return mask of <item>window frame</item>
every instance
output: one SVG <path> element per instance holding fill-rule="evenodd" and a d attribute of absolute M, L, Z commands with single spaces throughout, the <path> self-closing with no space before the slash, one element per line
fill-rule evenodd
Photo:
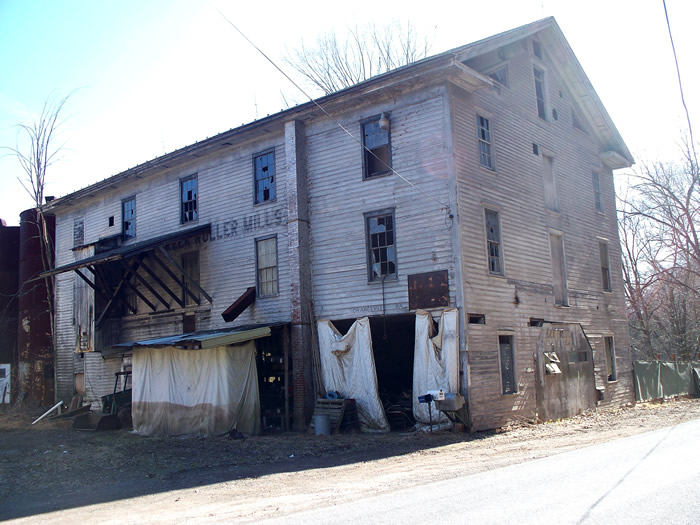
<path fill-rule="evenodd" d="M 260 298 L 278 297 L 280 293 L 279 278 L 279 259 L 278 238 L 276 234 L 256 238 L 254 239 L 255 253 L 256 286 L 256 296 Z M 259 247 L 259 243 L 270 240 L 274 240 L 275 254 L 275 265 L 273 266 L 260 267 Z M 263 293 L 262 287 L 261 272 L 270 268 L 274 268 L 274 273 L 275 291 L 271 293 Z M 273 281 L 265 281 L 269 283 Z"/>
<path fill-rule="evenodd" d="M 195 173 L 180 179 L 180 224 L 187 224 L 197 222 L 199 218 L 198 195 L 199 195 L 198 180 L 198 174 Z M 185 184 L 191 181 L 194 181 L 194 198 L 185 202 Z M 194 210 L 185 210 L 186 205 L 191 202 L 194 202 Z M 185 218 L 187 213 L 194 213 L 194 217 L 190 219 Z"/>
<path fill-rule="evenodd" d="M 386 131 L 387 137 L 386 143 L 379 146 L 386 146 L 387 150 L 387 157 L 388 161 L 386 170 L 380 171 L 373 174 L 368 173 L 369 168 L 368 161 L 368 157 L 373 150 L 369 148 L 366 143 L 366 138 L 365 129 L 367 125 L 377 123 L 382 117 L 381 113 L 360 121 L 360 128 L 362 149 L 363 169 L 363 180 L 375 179 L 387 176 L 392 174 L 393 163 L 391 141 L 391 127 Z M 389 112 L 384 112 L 387 118 L 391 118 Z M 379 149 L 376 146 L 374 150 Z"/>
<path fill-rule="evenodd" d="M 592 169 L 592 179 L 594 198 L 594 203 L 596 211 L 600 213 L 604 213 L 604 210 L 602 196 L 602 192 L 600 182 L 600 172 Z"/>
<path fill-rule="evenodd" d="M 507 63 L 502 63 L 494 67 L 493 67 L 486 71 L 484 74 L 497 83 L 499 87 L 504 87 L 509 88 L 510 86 L 509 72 Z M 503 78 L 504 82 L 502 82 L 493 76 L 493 75 L 499 71 L 503 71 Z"/>
<path fill-rule="evenodd" d="M 185 274 L 188 270 L 186 260 L 186 258 L 196 258 L 196 263 L 197 275 L 190 275 L 192 281 L 193 281 L 200 285 L 201 277 L 201 256 L 199 251 L 191 251 L 180 254 L 180 264 L 183 270 L 181 277 L 186 286 L 190 280 Z M 190 291 L 198 297 L 198 300 L 193 299 L 183 288 L 182 292 L 183 298 L 182 296 L 183 303 L 185 307 L 197 306 L 201 304 L 201 294 L 199 290 L 195 288 Z"/>
<path fill-rule="evenodd" d="M 601 275 L 601 281 L 603 292 L 612 292 L 612 285 L 610 264 L 609 251 L 609 243 L 605 240 L 599 239 L 598 241 Z"/>
<path fill-rule="evenodd" d="M 85 245 L 85 221 L 83 216 L 79 217 L 75 217 L 73 221 L 73 248 L 76 248 Z"/>
<path fill-rule="evenodd" d="M 274 147 L 258 152 L 252 155 L 253 175 L 253 181 L 254 205 L 262 205 L 267 203 L 276 202 L 277 198 L 277 189 L 276 185 L 277 181 L 276 172 L 276 152 Z M 258 200 L 258 184 L 257 159 L 261 158 L 270 155 L 271 155 L 272 161 L 272 175 L 267 175 L 260 178 L 260 182 L 268 179 L 272 179 L 269 189 L 271 188 L 271 195 L 268 199 Z"/>
<path fill-rule="evenodd" d="M 489 275 L 500 276 L 505 276 L 505 264 L 503 248 L 502 227 L 501 219 L 499 210 L 491 207 L 484 207 L 484 221 L 486 246 L 487 266 Z M 495 214 L 496 221 L 498 229 L 498 241 L 493 241 L 489 239 L 488 213 Z M 491 266 L 491 243 L 496 243 L 499 252 L 498 259 L 500 263 L 500 272 L 492 271 Z"/>
<path fill-rule="evenodd" d="M 367 275 L 368 283 L 372 283 L 398 279 L 398 268 L 397 235 L 395 212 L 394 207 L 364 213 L 365 235 L 366 258 L 367 264 Z M 372 219 L 390 216 L 392 221 L 392 235 L 393 243 L 385 245 L 384 248 L 388 248 L 389 246 L 393 246 L 393 257 L 394 273 L 380 274 L 375 277 L 373 270 L 373 254 L 372 239 L 370 229 L 370 219 Z M 391 261 L 387 258 L 387 263 Z"/>
<path fill-rule="evenodd" d="M 515 345 L 515 334 L 511 331 L 497 331 L 498 364 L 499 366 L 500 390 L 500 394 L 503 396 L 517 395 L 519 392 L 517 369 L 517 357 Z M 505 378 L 504 371 L 503 352 L 501 338 L 505 338 L 509 339 L 510 349 L 511 369 L 512 391 L 507 391 L 506 376 Z"/>
<path fill-rule="evenodd" d="M 533 64 L 533 72 L 535 92 L 537 114 L 540 119 L 548 123 L 548 106 L 547 102 L 548 98 L 547 85 L 546 79 L 547 75 L 547 71 L 543 68 L 536 64 Z M 541 89 L 541 99 L 538 93 L 538 85 Z M 538 71 L 541 75 L 541 79 L 538 80 Z"/>
<path fill-rule="evenodd" d="M 614 336 L 603 336 L 604 347 L 606 364 L 607 382 L 616 382 L 618 379 L 617 375 L 616 356 L 614 338 Z"/>
<path fill-rule="evenodd" d="M 554 305 L 557 307 L 569 307 L 568 281 L 567 276 L 566 253 L 563 233 L 550 230 L 548 234 L 550 241 L 550 256 L 552 269 Z M 559 269 L 561 273 L 561 282 L 557 283 L 557 274 L 555 270 L 555 259 L 553 239 L 557 238 L 561 248 L 561 260 L 559 265 Z M 560 301 L 557 297 L 557 284 L 560 285 L 562 296 Z"/>
<path fill-rule="evenodd" d="M 556 158 L 550 151 L 542 151 L 540 155 L 542 159 L 542 178 L 545 208 L 552 212 L 561 213 L 561 203 L 559 193 L 556 163 Z"/>
<path fill-rule="evenodd" d="M 490 118 L 481 113 L 477 113 L 476 116 L 477 141 L 479 160 L 480 166 L 490 171 L 495 171 L 494 152 L 494 147 L 493 132 Z M 484 163 L 482 148 L 482 144 L 487 147 L 488 164 Z M 482 125 L 482 120 L 486 121 L 486 129 Z M 488 136 L 484 139 L 484 128 Z"/>
<path fill-rule="evenodd" d="M 132 239 L 136 239 L 137 235 L 136 228 L 136 196 L 134 195 L 121 200 L 121 215 L 122 237 L 124 241 L 128 241 Z M 128 202 L 133 202 L 133 206 L 132 210 L 133 216 L 130 221 L 133 227 L 134 228 L 125 228 L 126 219 L 125 214 L 126 206 Z M 126 233 L 130 230 L 133 230 L 133 235 L 129 235 Z"/>

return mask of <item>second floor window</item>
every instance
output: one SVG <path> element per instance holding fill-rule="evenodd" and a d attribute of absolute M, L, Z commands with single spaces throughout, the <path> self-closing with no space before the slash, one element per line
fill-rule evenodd
<path fill-rule="evenodd" d="M 384 277 L 395 277 L 397 273 L 396 268 L 396 254 L 395 241 L 394 218 L 393 212 L 366 216 L 367 239 L 368 243 L 369 275 L 370 281 L 380 280 Z"/>
<path fill-rule="evenodd" d="M 125 240 L 131 239 L 136 237 L 135 218 L 136 218 L 135 203 L 135 197 L 133 197 L 122 201 L 122 232 Z"/>
<path fill-rule="evenodd" d="M 499 220 L 499 215 L 497 211 L 486 209 L 485 214 L 487 234 L 488 263 L 489 273 L 499 275 L 503 275 L 503 262 L 501 246 L 501 236 Z"/>
<path fill-rule="evenodd" d="M 490 123 L 488 119 L 481 116 L 477 116 L 478 135 L 479 147 L 480 163 L 484 168 L 493 169 L 492 150 L 492 145 Z"/>
<path fill-rule="evenodd" d="M 364 177 L 365 179 L 390 173 L 391 169 L 391 162 L 390 139 L 389 120 L 386 116 L 382 116 L 370 121 L 366 122 L 362 125 L 362 140 L 364 156 Z"/>
<path fill-rule="evenodd" d="M 278 270 L 277 247 L 277 237 L 271 237 L 264 239 L 256 240 L 257 289 L 257 293 L 261 296 L 272 296 L 278 294 Z"/>
<path fill-rule="evenodd" d="M 257 204 L 275 200 L 275 160 L 274 151 L 271 151 L 254 156 L 255 195 L 255 203 Z"/>
<path fill-rule="evenodd" d="M 545 91 L 545 72 L 535 66 L 534 71 L 535 88 L 537 108 L 538 115 L 541 119 L 545 120 L 547 119 L 546 114 Z"/>
<path fill-rule="evenodd" d="M 592 177 L 594 196 L 595 207 L 598 212 L 603 212 L 602 196 L 601 192 L 600 181 L 600 177 L 598 172 L 592 172 Z"/>
<path fill-rule="evenodd" d="M 608 244 L 605 242 L 599 242 L 599 247 L 600 261 L 602 280 L 602 286 L 604 291 L 608 292 L 612 291 L 610 265 L 608 251 Z"/>
<path fill-rule="evenodd" d="M 196 221 L 198 217 L 198 203 L 197 176 L 195 175 L 181 180 L 181 223 L 184 224 L 190 222 Z"/>

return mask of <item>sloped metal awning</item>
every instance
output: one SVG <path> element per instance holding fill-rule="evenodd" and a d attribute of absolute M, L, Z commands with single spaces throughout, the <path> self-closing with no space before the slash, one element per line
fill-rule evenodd
<path fill-rule="evenodd" d="M 136 349 L 143 347 L 157 348 L 172 347 L 191 350 L 200 350 L 239 343 L 270 336 L 272 332 L 270 326 L 244 326 L 232 329 L 197 332 L 129 342 L 120 343 L 112 346 L 116 349 L 131 348 Z"/>
<path fill-rule="evenodd" d="M 89 257 L 59 267 L 41 274 L 42 277 L 73 271 L 103 299 L 102 306 L 96 312 L 96 326 L 101 326 L 113 304 L 122 303 L 131 313 L 136 313 L 135 307 L 125 300 L 123 291 L 129 289 L 153 312 L 170 310 L 172 302 L 184 309 L 189 299 L 199 305 L 203 296 L 211 305 L 212 297 L 199 285 L 199 280 L 188 274 L 182 266 L 171 255 L 166 248 L 170 246 L 180 247 L 181 241 L 195 240 L 193 244 L 197 246 L 201 237 L 210 235 L 212 225 L 207 224 L 185 229 L 157 237 L 108 249 Z M 106 273 L 117 271 L 117 279 L 109 279 Z M 144 289 L 151 293 L 148 298 L 144 293 Z"/>

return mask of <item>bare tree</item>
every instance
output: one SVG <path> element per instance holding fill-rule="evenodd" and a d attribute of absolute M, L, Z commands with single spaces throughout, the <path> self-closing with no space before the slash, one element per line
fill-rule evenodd
<path fill-rule="evenodd" d="M 371 24 L 361 28 L 357 27 L 348 29 L 347 38 L 339 38 L 334 31 L 324 34 L 317 39 L 315 46 L 307 47 L 302 40 L 298 47 L 287 54 L 286 62 L 308 82 L 326 94 L 330 94 L 368 79 L 374 76 L 419 60 L 426 57 L 431 47 L 428 37 L 420 36 L 410 21 L 405 24 L 395 21 L 391 24 L 381 27 Z"/>
<path fill-rule="evenodd" d="M 44 202 L 48 169 L 58 158 L 64 146 L 56 144 L 56 135 L 61 124 L 61 115 L 71 94 L 61 98 L 49 97 L 45 102 L 40 115 L 30 123 L 17 125 L 18 129 L 17 141 L 15 147 L 6 148 L 15 154 L 25 175 L 24 179 L 17 177 L 20 183 L 32 200 L 37 220 L 37 233 L 40 245 L 40 255 L 43 269 L 47 270 L 52 267 L 54 247 L 52 239 L 48 232 L 47 221 L 42 206 Z M 50 317 L 51 335 L 53 337 L 53 278 L 45 278 L 47 293 L 47 308 Z"/>

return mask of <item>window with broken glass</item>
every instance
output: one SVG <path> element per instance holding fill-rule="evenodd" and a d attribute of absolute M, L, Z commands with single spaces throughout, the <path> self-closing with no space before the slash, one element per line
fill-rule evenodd
<path fill-rule="evenodd" d="M 275 158 L 274 151 L 267 152 L 255 155 L 253 160 L 254 164 L 255 192 L 255 203 L 258 204 L 270 201 L 274 201 L 276 197 L 275 186 Z"/>
<path fill-rule="evenodd" d="M 362 126 L 362 140 L 364 156 L 364 179 L 389 174 L 391 170 L 390 131 L 388 128 L 388 118 L 383 118 L 377 117 L 372 120 L 364 123 Z"/>
<path fill-rule="evenodd" d="M 483 167 L 493 170 L 494 169 L 492 155 L 492 145 L 490 123 L 488 119 L 477 114 L 477 123 L 479 147 L 480 163 Z"/>
<path fill-rule="evenodd" d="M 386 277 L 393 277 L 397 276 L 396 258 L 394 216 L 393 211 L 390 211 L 366 216 L 366 224 L 368 247 L 369 281 L 373 281 L 380 280 Z"/>
<path fill-rule="evenodd" d="M 181 180 L 181 223 L 184 224 L 190 222 L 196 221 L 198 217 L 198 210 L 197 199 L 198 195 L 197 186 L 197 176 L 194 175 Z"/>
<path fill-rule="evenodd" d="M 270 237 L 256 240 L 256 256 L 257 278 L 257 293 L 260 297 L 278 295 L 278 272 L 277 249 L 277 237 Z"/>
<path fill-rule="evenodd" d="M 131 239 L 136 237 L 135 222 L 136 213 L 135 212 L 135 197 L 123 200 L 122 203 L 122 232 L 125 240 Z"/>
<path fill-rule="evenodd" d="M 499 214 L 496 210 L 485 209 L 485 216 L 487 235 L 488 265 L 490 274 L 503 275 L 503 265 L 501 245 L 501 236 L 499 218 Z"/>

